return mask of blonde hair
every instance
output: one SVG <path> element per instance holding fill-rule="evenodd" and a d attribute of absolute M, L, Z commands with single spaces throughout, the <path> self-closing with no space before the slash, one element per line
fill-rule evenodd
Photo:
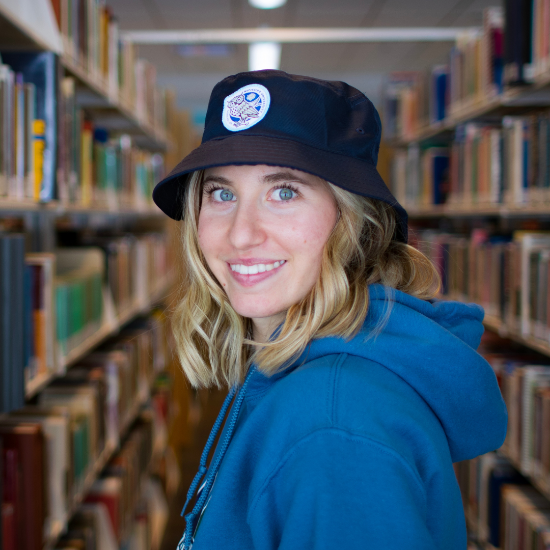
<path fill-rule="evenodd" d="M 249 339 L 252 321 L 237 314 L 231 305 L 225 292 L 207 265 L 198 243 L 198 223 L 202 194 L 203 170 L 192 174 L 185 190 L 182 240 L 185 269 L 181 298 L 172 315 L 172 322 L 177 351 L 183 369 L 193 387 L 230 386 L 242 381 L 250 364 L 254 362 L 260 371 L 269 376 L 291 364 L 305 349 L 312 339 L 333 336 L 349 339 L 360 331 L 365 321 L 369 305 L 369 284 L 378 283 L 422 299 L 429 299 L 436 295 L 441 285 L 439 274 L 431 261 L 418 250 L 393 238 L 397 222 L 393 208 L 385 202 L 353 194 L 329 183 L 341 214 L 324 248 L 320 272 L 317 282 L 303 300 L 288 309 L 285 320 L 276 337 L 270 342 L 260 344 Z M 380 333 L 391 312 L 391 307 L 367 336 L 375 336 Z"/>

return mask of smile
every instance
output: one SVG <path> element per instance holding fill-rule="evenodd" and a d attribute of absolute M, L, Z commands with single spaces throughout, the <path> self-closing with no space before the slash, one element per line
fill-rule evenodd
<path fill-rule="evenodd" d="M 238 273 L 242 275 L 255 275 L 261 273 L 268 272 L 279 267 L 285 263 L 285 260 L 280 260 L 273 263 L 267 264 L 257 264 L 246 266 L 248 265 L 236 264 L 230 264 L 231 270 Z"/>

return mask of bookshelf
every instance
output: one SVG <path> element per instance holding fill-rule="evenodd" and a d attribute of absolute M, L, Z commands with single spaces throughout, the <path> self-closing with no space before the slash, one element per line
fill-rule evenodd
<path fill-rule="evenodd" d="M 109 338 L 119 333 L 122 327 L 134 318 L 141 314 L 144 314 L 163 301 L 172 289 L 176 278 L 172 275 L 165 277 L 159 282 L 157 290 L 153 293 L 145 304 L 135 304 L 112 319 L 108 322 L 104 323 L 101 327 L 87 338 L 76 348 L 64 357 L 60 359 L 55 371 L 43 375 L 39 375 L 28 382 L 25 386 L 25 399 L 30 400 L 52 381 L 65 373 L 67 369 L 91 352 L 91 351 Z"/>
<path fill-rule="evenodd" d="M 479 350 L 493 367 L 509 411 L 509 426 L 505 444 L 498 450 L 455 465 L 472 549 L 497 550 L 504 548 L 546 547 L 550 540 L 550 476 L 547 455 L 549 446 L 548 428 L 550 359 L 549 302 L 550 274 L 546 264 L 550 249 L 545 240 L 550 234 L 550 131 L 550 59 L 546 28 L 540 35 L 538 11 L 542 9 L 543 1 L 512 0 L 499 7 L 485 9 L 479 35 L 459 38 L 450 52 L 446 63 L 421 71 L 389 74 L 383 108 L 385 133 L 383 144 L 392 158 L 387 180 L 396 198 L 409 214 L 411 243 L 431 258 L 442 276 L 443 287 L 439 298 L 480 304 L 486 310 L 483 322 L 486 330 Z M 520 24 L 506 10 L 516 10 L 515 14 L 536 10 Z M 518 50 L 520 44 L 531 44 L 529 55 Z"/>
<path fill-rule="evenodd" d="M 501 116 L 505 112 L 519 109 L 523 110 L 530 106 L 550 106 L 550 69 L 536 77 L 533 82 L 525 85 L 507 89 L 501 93 L 488 97 L 468 100 L 453 106 L 453 112 L 440 121 L 422 124 L 415 133 L 405 138 L 389 138 L 385 142 L 388 147 L 404 147 L 412 143 L 423 142 L 434 139 L 443 138 L 458 125 L 476 119 L 493 115 Z"/>
<path fill-rule="evenodd" d="M 113 111 L 109 115 L 110 122 L 130 133 L 139 136 L 141 145 L 150 149 L 163 151 L 168 148 L 169 142 L 165 131 L 139 119 L 134 110 L 126 104 L 121 96 L 109 94 L 107 83 L 100 77 L 91 75 L 88 71 L 69 56 L 65 54 L 61 56 L 61 63 L 67 73 L 75 77 L 84 86 L 90 91 L 87 106 L 102 110 L 107 109 Z"/>
<path fill-rule="evenodd" d="M 101 494 L 101 482 L 120 475 L 122 501 L 134 495 L 118 526 L 112 517 L 118 547 L 128 543 L 144 520 L 155 538 L 151 548 L 159 548 L 165 523 L 161 511 L 151 511 L 151 487 L 155 482 L 160 489 L 155 498 L 168 499 L 178 483 L 177 461 L 167 442 L 174 416 L 171 404 L 173 361 L 163 308 L 177 282 L 177 269 L 169 254 L 170 242 L 176 241 L 176 224 L 171 224 L 152 202 L 151 189 L 167 165 L 182 157 L 195 145 L 186 114 L 176 110 L 175 94 L 157 89 L 154 68 L 136 57 L 131 45 L 118 40 L 116 19 L 104 2 L 80 2 L 96 12 L 90 16 L 104 18 L 110 34 L 101 38 L 92 36 L 93 26 L 88 27 L 86 52 L 81 50 L 77 36 L 58 19 L 64 14 L 53 10 L 51 0 L 0 0 L 0 88 L 10 81 L 26 89 L 37 85 L 25 67 L 25 55 L 44 55 L 46 81 L 55 94 L 54 112 L 34 113 L 36 118 L 45 118 L 47 128 L 60 123 L 77 128 L 74 152 L 62 140 L 65 125 L 46 135 L 46 148 L 50 146 L 50 188 L 45 194 L 46 168 L 42 174 L 40 195 L 27 193 L 32 173 L 25 172 L 23 178 L 0 161 L 0 248 L 13 235 L 24 235 L 23 259 L 35 255 L 35 264 L 55 267 L 48 284 L 43 271 L 33 271 L 31 286 L 19 286 L 28 305 L 29 288 L 33 289 L 31 305 L 67 284 L 69 294 L 79 288 L 81 302 L 61 324 L 81 322 L 100 306 L 100 320 L 77 326 L 69 346 L 59 333 L 59 294 L 50 303 L 53 335 L 41 337 L 53 350 L 47 369 L 28 366 L 9 382 L 20 376 L 24 385 L 21 401 L 4 408 L 6 401 L 0 396 L 0 464 L 4 461 L 18 425 L 32 425 L 45 432 L 63 418 L 69 447 L 65 473 L 66 503 L 61 507 L 60 495 L 52 496 L 51 481 L 63 468 L 51 457 L 61 440 L 49 433 L 42 438 L 43 454 L 33 464 L 40 471 L 40 460 L 45 464 L 41 486 L 48 504 L 40 515 L 19 508 L 17 514 L 26 518 L 30 535 L 11 528 L 16 508 L 26 502 L 24 498 L 2 504 L 4 550 L 15 548 L 54 550 L 82 513 L 82 505 Z M 90 302 L 86 252 L 102 256 L 105 266 L 93 276 L 102 276 L 101 305 Z M 22 335 L 27 355 L 30 340 L 34 362 L 39 358 L 37 309 L 30 308 L 25 323 L 33 316 L 31 341 L 26 323 Z M 59 271 L 60 253 L 69 246 L 82 251 L 84 263 L 63 274 Z M 105 66 L 97 48 L 111 48 L 109 60 L 121 46 L 119 62 Z M 140 449 L 140 479 L 130 477 L 137 471 L 133 466 L 123 466 L 136 451 Z M 108 154 L 117 164 L 116 180 L 108 180 L 107 161 L 97 160 Z M 91 241 L 67 245 L 62 238 L 74 234 Z M 82 402 L 75 406 L 66 395 L 75 396 L 82 392 Z M 27 277 L 28 262 L 23 269 L 9 277 Z M 85 448 L 91 451 L 84 471 L 78 470 L 84 462 Z M 86 412 L 84 402 L 93 404 L 95 413 Z M 6 293 L 0 295 L 0 306 L 5 310 Z M 34 297 L 39 279 L 42 298 Z M 0 369 L 5 394 L 5 368 Z M 79 156 L 74 167 L 66 159 Z M 17 103 L 30 115 L 27 103 Z M 0 131 L 0 148 L 7 142 Z M 0 103 L 0 111 L 14 106 Z M 103 401 L 104 389 L 111 402 Z"/>

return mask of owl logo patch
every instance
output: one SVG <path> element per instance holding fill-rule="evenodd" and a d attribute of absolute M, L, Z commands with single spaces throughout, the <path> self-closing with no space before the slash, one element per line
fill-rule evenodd
<path fill-rule="evenodd" d="M 270 105 L 270 95 L 268 91 L 264 86 L 257 84 L 252 84 L 243 87 L 225 98 L 224 103 L 222 117 L 222 121 L 226 129 L 230 131 L 235 132 L 247 129 L 261 121 L 266 115 Z"/>

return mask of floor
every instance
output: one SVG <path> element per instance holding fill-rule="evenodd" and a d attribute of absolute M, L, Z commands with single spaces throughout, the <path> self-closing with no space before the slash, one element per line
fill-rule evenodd
<path fill-rule="evenodd" d="M 187 491 L 197 471 L 201 454 L 220 409 L 227 392 L 215 390 L 201 393 L 201 415 L 196 429 L 193 443 L 190 447 L 183 449 L 181 459 L 182 467 L 180 488 L 170 505 L 170 514 L 163 541 L 160 550 L 175 550 L 182 536 L 185 526 L 185 520 L 179 515 L 185 502 Z"/>

